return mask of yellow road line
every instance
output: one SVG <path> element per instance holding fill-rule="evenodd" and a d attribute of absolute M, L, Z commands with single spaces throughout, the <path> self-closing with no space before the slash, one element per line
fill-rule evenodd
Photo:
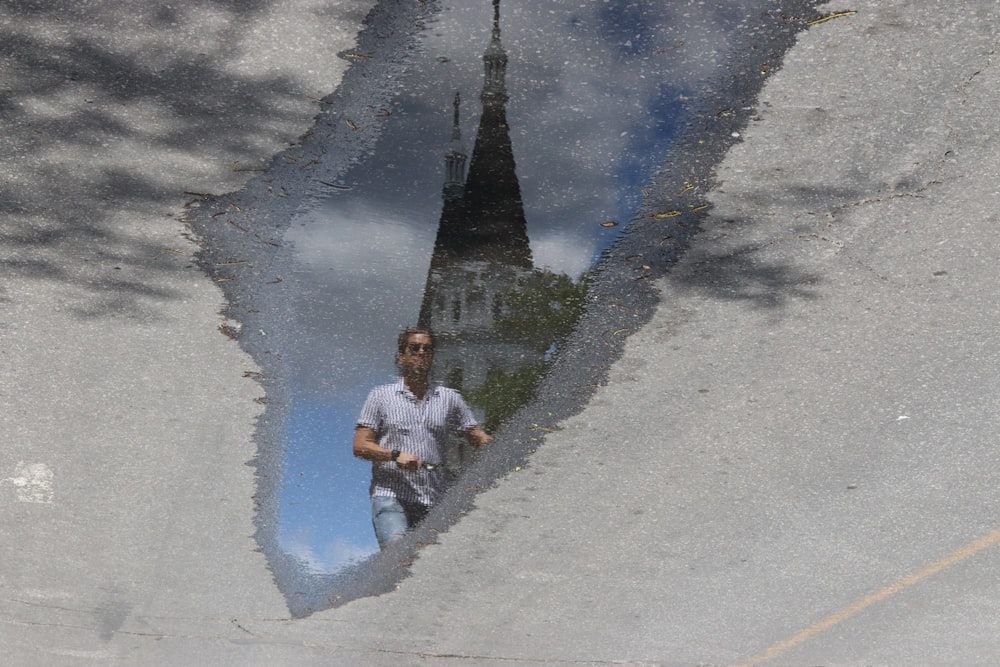
<path fill-rule="evenodd" d="M 1000 528 L 982 537 L 972 541 L 924 568 L 876 592 L 869 595 L 803 630 L 790 638 L 775 644 L 766 650 L 735 667 L 754 667 L 772 659 L 780 654 L 825 630 L 844 621 L 865 609 L 993 545 L 1000 542 Z"/>

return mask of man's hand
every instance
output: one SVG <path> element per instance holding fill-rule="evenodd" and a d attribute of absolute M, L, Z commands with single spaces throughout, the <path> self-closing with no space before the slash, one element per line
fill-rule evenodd
<path fill-rule="evenodd" d="M 468 443 L 475 447 L 478 447 L 487 443 L 492 440 L 491 436 L 477 426 L 465 432 L 465 437 Z"/>
<path fill-rule="evenodd" d="M 382 447 L 378 444 L 375 432 L 370 428 L 359 425 L 356 429 L 353 445 L 353 454 L 360 458 L 376 462 L 391 461 L 391 450 Z M 420 466 L 421 460 L 414 455 L 406 452 L 401 452 L 396 461 L 399 466 L 408 470 L 417 470 Z"/>
<path fill-rule="evenodd" d="M 400 452 L 400 453 L 396 460 L 398 466 L 407 470 L 417 470 L 421 464 L 419 457 L 407 452 Z"/>

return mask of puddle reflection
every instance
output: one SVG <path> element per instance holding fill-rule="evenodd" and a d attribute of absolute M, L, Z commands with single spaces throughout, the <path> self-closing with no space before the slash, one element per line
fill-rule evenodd
<path fill-rule="evenodd" d="M 569 9 L 564 3 L 532 3 L 500 18 L 500 0 L 443 10 L 424 32 L 401 95 L 391 109 L 376 110 L 385 121 L 376 149 L 328 185 L 329 194 L 295 216 L 284 240 L 293 248 L 295 272 L 280 285 L 289 333 L 282 346 L 290 380 L 278 533 L 280 546 L 315 573 L 336 573 L 378 551 L 371 523 L 368 490 L 371 465 L 351 456 L 355 421 L 369 389 L 395 377 L 396 334 L 409 325 L 428 327 L 436 333 L 435 380 L 461 391 L 488 432 L 495 432 L 531 395 L 561 340 L 570 333 L 585 304 L 587 270 L 617 232 L 605 221 L 629 221 L 637 209 L 645 183 L 681 121 L 683 90 L 663 81 L 662 70 L 680 39 L 660 16 L 662 8 L 639 2 L 609 2 Z M 457 475 L 473 454 L 457 439 L 448 454 L 449 474 Z M 688 81 L 699 79 L 698 68 L 689 66 Z"/>

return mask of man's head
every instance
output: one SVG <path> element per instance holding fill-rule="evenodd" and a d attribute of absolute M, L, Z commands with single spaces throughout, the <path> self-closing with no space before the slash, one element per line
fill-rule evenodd
<path fill-rule="evenodd" d="M 428 374 L 433 359 L 434 345 L 433 335 L 429 330 L 421 328 L 409 328 L 400 333 L 398 340 L 398 355 L 397 359 L 404 375 L 423 374 Z"/>
<path fill-rule="evenodd" d="M 402 331 L 399 335 L 397 340 L 398 346 L 398 353 L 401 355 L 408 351 L 411 343 L 417 344 L 430 345 L 433 353 L 434 337 L 431 331 L 425 328 L 411 327 Z M 412 336 L 422 337 L 420 341 L 410 340 Z"/>

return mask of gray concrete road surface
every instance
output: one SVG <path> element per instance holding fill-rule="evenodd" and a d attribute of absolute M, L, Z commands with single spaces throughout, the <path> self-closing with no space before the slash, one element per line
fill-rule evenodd
<path fill-rule="evenodd" d="M 755 119 L 718 169 L 711 216 L 687 256 L 659 284 L 663 300 L 584 411 L 562 423 L 526 465 L 480 496 L 476 508 L 420 555 L 397 591 L 292 621 L 251 538 L 251 433 L 258 395 L 247 356 L 219 332 L 220 292 L 190 264 L 193 247 L 177 220 L 185 192 L 238 187 L 232 163 L 255 164 L 308 127 L 310 97 L 325 94 L 340 70 L 332 52 L 349 45 L 360 5 L 286 0 L 235 13 L 226 3 L 183 3 L 146 13 L 130 4 L 68 5 L 56 11 L 5 8 L 3 135 L 13 157 L 3 161 L 2 388 L 0 649 L 7 665 L 270 665 L 991 665 L 1000 657 L 1000 409 L 1000 341 L 997 300 L 1000 206 L 1000 77 L 995 64 L 1000 9 L 988 3 L 961 8 L 934 0 L 867 0 L 825 8 L 857 12 L 811 26 L 764 88 Z M 276 26 L 340 45 L 296 55 Z"/>

